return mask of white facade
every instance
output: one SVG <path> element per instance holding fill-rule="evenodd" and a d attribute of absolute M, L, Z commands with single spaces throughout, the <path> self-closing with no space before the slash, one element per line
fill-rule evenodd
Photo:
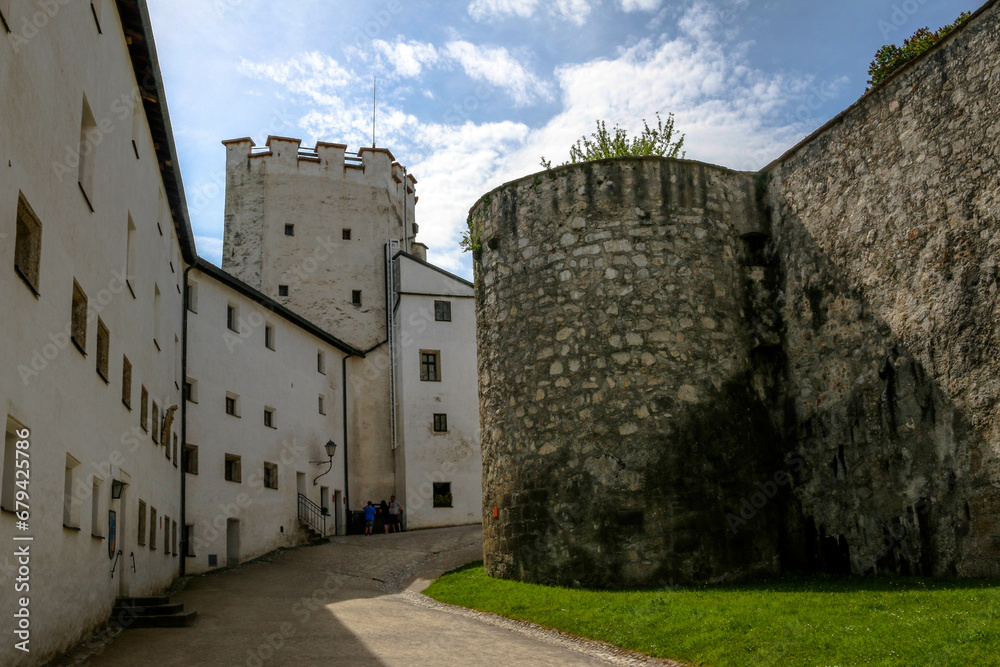
<path fill-rule="evenodd" d="M 346 531 L 348 511 L 396 494 L 410 528 L 478 522 L 480 469 L 472 286 L 407 255 L 400 256 L 396 337 L 388 341 L 385 241 L 397 241 L 422 258 L 421 244 L 412 243 L 414 182 L 385 150 L 364 150 L 354 158 L 330 143 L 302 156 L 295 140 L 272 141 L 278 199 L 270 219 L 282 238 L 260 237 L 259 277 L 249 286 L 196 257 L 145 0 L 51 3 L 52 13 L 24 0 L 0 3 L 0 30 L 13 29 L 0 43 L 0 257 L 0 417 L 6 421 L 0 457 L 0 582 L 0 665 L 41 665 L 106 623 L 116 598 L 157 595 L 180 575 L 231 565 L 307 539 L 299 512 L 299 496 L 327 509 L 326 534 Z M 442 349 L 443 379 L 429 392 L 419 376 L 419 349 Z M 329 227 L 337 244 L 288 245 L 283 224 L 314 235 Z M 452 302 L 452 321 L 409 324 L 443 295 Z M 277 286 L 298 268 L 305 307 L 277 295 Z M 449 483 L 454 506 L 434 508 L 425 483 Z M 447 432 L 430 432 L 434 412 L 449 415 Z M 15 648 L 16 631 L 24 632 L 30 653 Z M 323 445 L 337 443 L 332 469 Z M 345 188 L 326 186 L 340 169 Z M 333 259 L 321 269 L 317 247 Z M 348 223 L 355 244 L 341 244 Z M 392 195 L 384 203 L 372 197 L 383 189 Z"/>
<path fill-rule="evenodd" d="M 412 255 L 400 252 L 394 261 L 399 278 L 395 318 L 399 322 L 394 349 L 397 369 L 397 400 L 400 436 L 397 451 L 397 469 L 405 483 L 406 525 L 410 529 L 478 523 L 482 521 L 482 461 L 480 445 L 477 361 L 475 346 L 468 343 L 475 340 L 475 292 L 471 283 L 440 270 Z M 421 366 L 427 353 L 435 355 L 437 374 Z"/>
<path fill-rule="evenodd" d="M 298 519 L 298 493 L 317 506 L 330 508 L 325 525 L 326 534 L 346 533 L 344 491 L 343 361 L 350 350 L 291 321 L 283 309 L 246 287 L 243 292 L 234 289 L 235 281 L 213 267 L 191 270 L 188 281 L 192 287 L 188 320 L 189 352 L 187 362 L 186 489 L 189 548 L 187 574 L 235 564 L 279 548 L 301 544 L 305 538 Z M 331 440 L 338 445 L 331 469 L 323 446 Z M 315 527 L 323 533 L 323 523 Z"/>
<path fill-rule="evenodd" d="M 270 136 L 265 147 L 258 150 L 248 138 L 226 141 L 227 187 L 223 268 L 310 321 L 365 352 L 364 358 L 352 360 L 349 394 L 349 509 L 357 511 L 369 500 L 376 504 L 395 495 L 403 506 L 405 527 L 416 528 L 481 522 L 481 455 L 479 441 L 474 296 L 472 284 L 425 262 L 425 246 L 416 242 L 415 181 L 386 149 L 363 148 L 356 154 L 347 153 L 345 145 L 319 142 L 315 148 L 304 148 L 298 139 Z M 420 381 L 420 350 L 437 350 L 447 370 L 439 382 Z M 434 301 L 446 296 L 455 315 L 451 323 L 434 320 Z M 433 431 L 435 417 L 449 421 L 445 430 Z"/>
<path fill-rule="evenodd" d="M 0 347 L 0 417 L 7 423 L 0 478 L 0 601 L 0 665 L 37 664 L 107 621 L 115 597 L 148 595 L 162 590 L 176 578 L 181 565 L 173 528 L 180 515 L 180 471 L 173 454 L 179 427 L 176 412 L 163 435 L 163 413 L 180 404 L 179 356 L 182 321 L 182 257 L 194 258 L 179 182 L 166 182 L 160 171 L 173 152 L 155 66 L 142 72 L 147 109 L 143 110 L 129 48 L 138 53 L 148 46 L 141 38 L 127 45 L 121 20 L 141 21 L 139 7 L 120 17 L 113 2 L 101 3 L 99 26 L 89 3 L 55 3 L 51 17 L 33 2 L 0 3 L 10 34 L 0 25 L 0 291 L 2 343 Z M 73 343 L 74 282 L 87 299 L 78 311 L 84 322 Z M 16 628 L 30 630 L 29 654 L 15 648 Z M 18 527 L 18 499 L 28 506 L 25 531 Z M 18 461 L 29 461 L 30 479 L 16 476 Z M 120 499 L 111 499 L 114 481 L 128 483 Z M 142 536 L 138 535 L 140 499 L 147 511 Z M 131 364 L 130 386 L 123 392 L 125 359 Z M 116 532 L 111 549 L 110 512 L 115 512 Z M 33 230 L 40 232 L 40 248 L 32 248 Z M 160 134 L 158 156 L 150 125 Z M 15 618 L 24 599 L 27 618 Z M 146 410 L 139 404 L 145 387 Z M 28 557 L 14 555 L 27 546 Z M 18 440 L 31 444 L 19 451 Z"/>

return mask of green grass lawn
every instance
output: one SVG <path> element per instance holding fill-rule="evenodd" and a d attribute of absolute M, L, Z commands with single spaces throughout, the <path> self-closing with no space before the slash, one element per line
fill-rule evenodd
<path fill-rule="evenodd" d="M 574 590 L 490 579 L 480 562 L 452 571 L 434 582 L 425 594 L 439 601 L 486 611 L 606 642 L 654 656 L 670 658 L 698 665 L 725 666 L 794 666 L 903 665 L 919 667 L 937 665 L 975 666 L 1000 664 L 1000 581 L 912 578 L 784 577 L 754 584 L 627 591 Z"/>

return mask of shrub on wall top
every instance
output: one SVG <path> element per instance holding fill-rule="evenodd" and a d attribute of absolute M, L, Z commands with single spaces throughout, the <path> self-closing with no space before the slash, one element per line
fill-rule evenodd
<path fill-rule="evenodd" d="M 869 89 L 880 84 L 893 73 L 931 48 L 972 16 L 970 12 L 963 12 L 953 24 L 944 26 L 933 32 L 926 27 L 917 30 L 912 36 L 905 40 L 901 47 L 894 44 L 881 46 L 869 68 L 870 81 L 868 81 Z"/>

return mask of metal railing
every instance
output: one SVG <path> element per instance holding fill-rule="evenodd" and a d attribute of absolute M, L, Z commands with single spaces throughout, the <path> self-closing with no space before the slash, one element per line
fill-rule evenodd
<path fill-rule="evenodd" d="M 310 500 L 303 494 L 298 494 L 298 519 L 310 526 L 324 537 L 326 537 L 326 522 L 327 512 L 321 507 Z"/>

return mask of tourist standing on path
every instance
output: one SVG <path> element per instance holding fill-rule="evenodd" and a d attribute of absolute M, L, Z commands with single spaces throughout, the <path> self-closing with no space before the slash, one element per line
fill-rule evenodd
<path fill-rule="evenodd" d="M 368 501 L 367 506 L 364 507 L 365 521 L 366 521 L 365 536 L 372 535 L 376 510 L 371 501 Z"/>
<path fill-rule="evenodd" d="M 389 530 L 389 509 L 388 505 L 384 499 L 380 503 L 379 510 L 385 534 L 388 534 Z"/>
<path fill-rule="evenodd" d="M 401 532 L 400 519 L 400 515 L 402 511 L 400 503 L 397 501 L 395 496 L 391 496 L 389 506 L 390 528 L 393 532 Z"/>

